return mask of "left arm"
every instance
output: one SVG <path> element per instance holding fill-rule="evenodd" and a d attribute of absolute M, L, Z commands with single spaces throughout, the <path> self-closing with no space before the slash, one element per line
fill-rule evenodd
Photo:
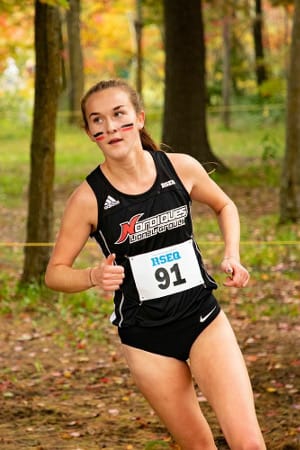
<path fill-rule="evenodd" d="M 221 268 L 228 276 L 224 284 L 227 286 L 245 287 L 249 279 L 249 273 L 240 263 L 239 247 L 240 239 L 240 224 L 238 212 L 234 203 L 225 193 L 209 176 L 200 163 L 190 156 L 185 154 L 168 154 L 168 155 L 178 174 L 190 195 L 191 199 L 207 205 L 215 212 L 224 241 L 224 257 L 221 263 Z"/>

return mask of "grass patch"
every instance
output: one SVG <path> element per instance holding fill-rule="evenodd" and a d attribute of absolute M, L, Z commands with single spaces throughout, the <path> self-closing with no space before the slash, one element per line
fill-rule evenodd
<path fill-rule="evenodd" d="M 170 448 L 169 444 L 166 442 L 162 440 L 154 440 L 147 442 L 144 448 L 146 450 L 160 450 L 163 448 Z"/>
<path fill-rule="evenodd" d="M 268 163 L 259 158 L 253 158 L 245 162 L 241 160 L 236 162 L 229 166 L 230 170 L 223 174 L 218 173 L 217 169 L 210 176 L 218 183 L 225 186 L 227 185 L 233 187 L 257 188 L 266 186 L 276 188 L 279 186 L 281 173 L 281 160 L 272 161 Z M 234 166 L 235 163 L 237 167 Z"/>
<path fill-rule="evenodd" d="M 240 114 L 235 116 L 230 129 L 225 129 L 219 119 L 220 116 L 208 115 L 208 124 L 209 138 L 213 151 L 230 166 L 239 167 L 240 158 L 248 159 L 263 158 L 264 160 L 273 158 L 278 158 L 282 157 L 284 150 L 284 120 L 266 120 L 261 116 L 253 116 L 244 114 Z"/>
<path fill-rule="evenodd" d="M 81 293 L 71 294 L 59 293 L 51 291 L 42 284 L 33 283 L 25 287 L 19 288 L 16 284 L 16 280 L 3 271 L 0 276 L 1 289 L 0 292 L 0 314 L 8 316 L 23 316 L 28 314 L 36 321 L 44 323 L 44 330 L 49 333 L 53 333 L 59 323 L 65 337 L 71 334 L 74 342 L 83 340 L 102 341 L 106 338 L 103 334 L 103 324 L 106 322 L 109 326 L 109 319 L 113 309 L 113 303 L 111 300 L 103 299 L 97 290 L 93 289 Z"/>

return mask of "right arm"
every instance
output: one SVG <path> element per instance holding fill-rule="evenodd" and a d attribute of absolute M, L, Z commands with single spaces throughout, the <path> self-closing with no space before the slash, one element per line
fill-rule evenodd
<path fill-rule="evenodd" d="M 48 287 L 55 290 L 70 293 L 83 291 L 95 286 L 99 286 L 106 291 L 110 291 L 118 289 L 123 280 L 124 274 L 123 267 L 113 265 L 114 259 L 112 254 L 97 267 L 90 267 L 81 269 L 73 267 L 74 262 L 88 240 L 91 230 L 95 229 L 98 217 L 97 208 L 97 202 L 94 194 L 88 184 L 85 182 L 77 188 L 68 201 L 62 220 L 55 246 L 47 267 L 45 277 L 45 282 Z"/>

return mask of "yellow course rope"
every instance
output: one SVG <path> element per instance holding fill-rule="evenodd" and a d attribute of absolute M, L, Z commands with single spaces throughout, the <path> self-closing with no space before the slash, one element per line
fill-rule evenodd
<path fill-rule="evenodd" d="M 0 247 L 50 247 L 55 245 L 55 243 L 47 242 L 0 242 Z M 273 241 L 256 240 L 258 241 L 240 241 L 241 245 L 300 245 L 300 240 L 282 241 L 279 240 Z M 223 245 L 223 241 L 196 241 L 200 245 Z M 98 245 L 94 242 L 89 242 L 85 245 Z"/>

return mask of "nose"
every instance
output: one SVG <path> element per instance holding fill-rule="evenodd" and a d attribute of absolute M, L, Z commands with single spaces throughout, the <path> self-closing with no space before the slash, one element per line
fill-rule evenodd
<path fill-rule="evenodd" d="M 117 131 L 117 127 L 113 119 L 109 118 L 108 118 L 106 122 L 106 126 L 107 134 L 111 134 L 116 132 Z"/>

